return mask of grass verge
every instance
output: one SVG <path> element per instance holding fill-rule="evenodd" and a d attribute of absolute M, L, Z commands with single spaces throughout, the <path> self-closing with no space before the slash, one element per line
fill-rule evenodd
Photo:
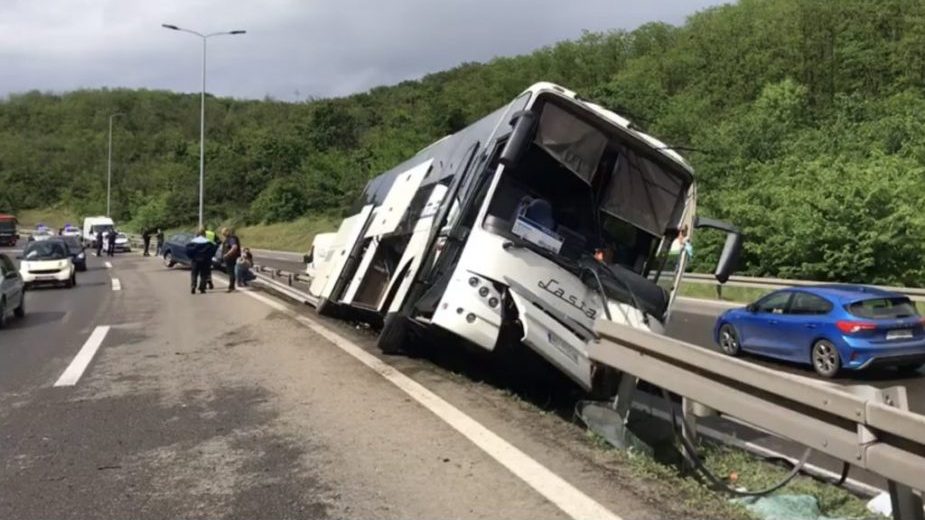
<path fill-rule="evenodd" d="M 587 437 L 591 445 L 598 449 L 614 453 L 619 461 L 625 465 L 634 476 L 644 482 L 653 482 L 653 489 L 661 489 L 653 499 L 660 501 L 680 501 L 676 506 L 696 517 L 701 516 L 695 512 L 705 513 L 706 518 L 721 518 L 725 520 L 742 520 L 758 518 L 742 504 L 730 501 L 733 497 L 723 492 L 715 490 L 688 470 L 680 466 L 680 456 L 673 447 L 674 443 L 663 438 L 654 447 L 657 453 L 654 457 L 632 450 L 618 450 L 609 445 L 603 438 L 589 431 Z M 729 487 L 752 490 L 766 489 L 784 478 L 791 468 L 764 460 L 739 449 L 704 442 L 699 448 L 699 455 L 709 470 L 719 478 L 724 479 Z M 827 517 L 851 519 L 872 518 L 871 514 L 866 508 L 866 501 L 842 488 L 800 475 L 774 494 L 809 495 L 817 500 L 821 514 Z"/>
<path fill-rule="evenodd" d="M 727 301 L 743 303 L 749 303 L 772 291 L 771 289 L 724 286 L 722 290 L 722 300 Z M 719 300 L 717 292 L 717 285 L 710 283 L 703 283 L 687 281 L 682 281 L 680 296 L 705 299 Z"/>
<path fill-rule="evenodd" d="M 263 224 L 239 227 L 237 233 L 245 247 L 273 250 L 304 252 L 308 251 L 316 234 L 336 230 L 341 219 L 325 215 L 320 216 L 304 217 L 294 221 L 270 224 Z"/>
<path fill-rule="evenodd" d="M 74 212 L 65 208 L 45 208 L 43 209 L 34 209 L 17 211 L 16 215 L 20 228 L 25 229 L 34 229 L 39 223 L 44 224 L 53 229 L 57 229 L 62 227 L 67 223 L 77 226 L 81 226 L 82 222 L 78 215 Z"/>

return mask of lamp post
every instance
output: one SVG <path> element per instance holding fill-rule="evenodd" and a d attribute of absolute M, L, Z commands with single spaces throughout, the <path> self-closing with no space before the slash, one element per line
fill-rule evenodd
<path fill-rule="evenodd" d="M 162 28 L 189 33 L 201 38 L 203 47 L 202 62 L 202 79 L 201 102 L 200 127 L 200 167 L 199 190 L 199 226 L 203 227 L 204 164 L 205 119 L 206 68 L 206 59 L 207 41 L 210 37 L 226 35 L 239 35 L 247 33 L 243 30 L 235 30 L 205 34 L 195 31 L 168 24 L 162 24 Z"/>
<path fill-rule="evenodd" d="M 113 118 L 124 115 L 123 113 L 114 113 L 109 116 L 109 126 L 108 149 L 107 172 L 107 205 L 106 216 L 111 217 L 110 211 L 111 209 L 111 176 L 112 154 L 112 136 Z"/>

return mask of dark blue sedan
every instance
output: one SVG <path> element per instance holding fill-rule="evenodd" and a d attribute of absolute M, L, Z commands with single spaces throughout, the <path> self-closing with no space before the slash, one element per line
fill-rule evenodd
<path fill-rule="evenodd" d="M 181 232 L 170 236 L 164 244 L 161 254 L 166 267 L 171 268 L 178 264 L 185 266 L 189 266 L 191 262 L 186 252 L 186 246 L 196 235 L 191 232 Z M 212 262 L 214 269 L 224 270 L 224 266 L 221 255 L 221 248 L 218 248 Z"/>
<path fill-rule="evenodd" d="M 714 331 L 714 340 L 726 354 L 737 355 L 744 351 L 789 361 L 812 365 L 817 373 L 828 378 L 834 377 L 841 369 L 860 370 L 875 366 L 893 366 L 910 373 L 916 371 L 925 361 L 925 332 L 922 319 L 910 298 L 888 291 L 859 285 L 819 285 L 785 289 L 773 292 L 744 308 L 729 309 L 718 318 Z"/>

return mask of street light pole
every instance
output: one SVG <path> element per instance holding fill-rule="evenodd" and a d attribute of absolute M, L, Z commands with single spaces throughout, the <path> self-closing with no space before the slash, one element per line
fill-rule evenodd
<path fill-rule="evenodd" d="M 107 172 L 107 203 L 106 216 L 111 217 L 110 210 L 111 212 L 111 176 L 112 154 L 112 138 L 113 118 L 123 115 L 122 113 L 114 113 L 109 116 L 109 126 L 108 149 Z"/>
<path fill-rule="evenodd" d="M 200 118 L 200 164 L 199 187 L 199 212 L 198 216 L 199 224 L 199 228 L 203 226 L 204 219 L 203 215 L 204 199 L 204 153 L 205 131 L 205 104 L 206 82 L 207 44 L 207 39 L 214 36 L 231 35 L 239 35 L 247 33 L 243 30 L 237 30 L 204 34 L 192 30 L 181 28 L 175 25 L 166 24 L 162 24 L 162 27 L 172 30 L 190 33 L 201 38 L 203 44 L 202 67 L 202 80 Z"/>

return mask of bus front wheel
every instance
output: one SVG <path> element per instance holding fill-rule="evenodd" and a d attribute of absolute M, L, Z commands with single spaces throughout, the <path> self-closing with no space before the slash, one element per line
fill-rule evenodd
<path fill-rule="evenodd" d="M 384 354 L 397 354 L 402 352 L 408 335 L 408 327 L 407 318 L 399 313 L 388 313 L 384 320 L 383 325 L 377 340 L 377 346 Z"/>

